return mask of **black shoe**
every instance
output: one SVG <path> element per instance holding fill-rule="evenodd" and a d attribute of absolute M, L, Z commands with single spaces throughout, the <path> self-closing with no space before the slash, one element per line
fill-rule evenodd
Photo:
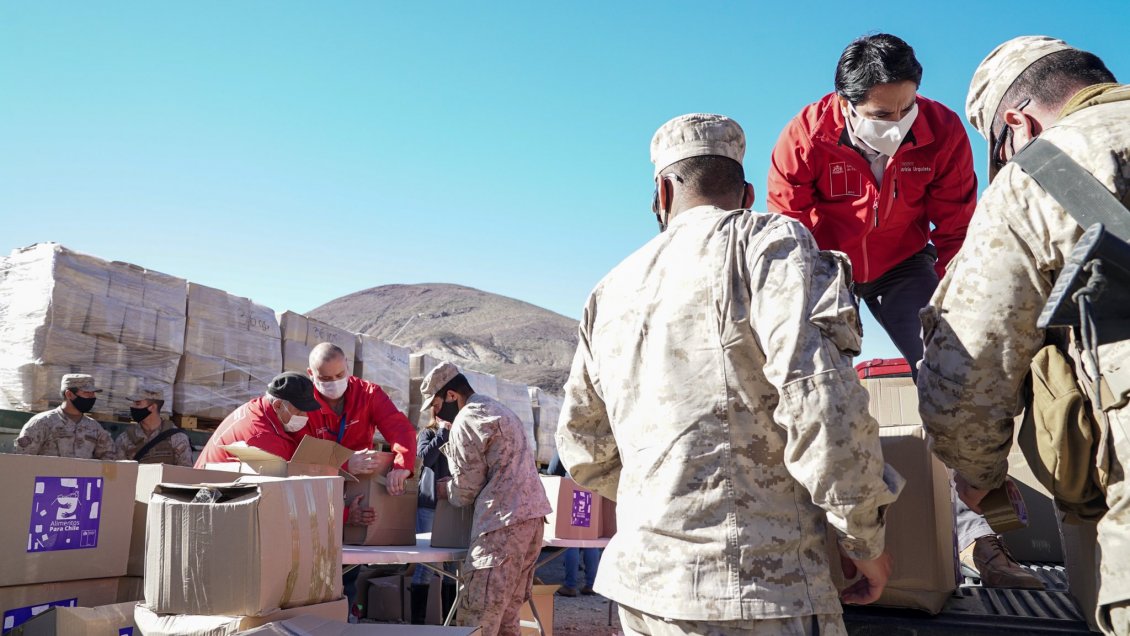
<path fill-rule="evenodd" d="M 587 596 L 592 596 L 597 594 L 592 587 L 586 586 L 580 590 L 580 594 Z"/>
<path fill-rule="evenodd" d="M 413 585 L 409 586 L 410 596 L 411 624 L 416 625 L 426 625 L 428 600 L 430 585 Z"/>

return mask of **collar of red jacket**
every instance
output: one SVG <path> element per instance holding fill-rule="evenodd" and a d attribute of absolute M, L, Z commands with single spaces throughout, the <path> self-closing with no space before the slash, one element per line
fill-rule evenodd
<path fill-rule="evenodd" d="M 838 96 L 834 92 L 827 95 L 814 105 L 816 112 L 816 121 L 812 135 L 814 139 L 818 139 L 834 144 L 839 143 L 846 127 L 846 121 L 839 104 Z M 934 115 L 935 102 L 917 94 L 916 99 L 919 110 L 919 114 L 912 125 L 910 133 L 915 141 L 915 147 L 921 147 L 932 143 L 935 137 L 930 122 Z"/>

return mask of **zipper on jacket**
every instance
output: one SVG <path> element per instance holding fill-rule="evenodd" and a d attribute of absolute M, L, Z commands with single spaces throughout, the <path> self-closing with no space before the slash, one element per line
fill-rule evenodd
<path fill-rule="evenodd" d="M 897 199 L 898 195 L 898 184 L 897 177 L 896 177 L 894 178 L 893 179 L 893 199 Z"/>
<path fill-rule="evenodd" d="M 877 198 L 873 204 L 873 227 L 877 228 L 879 225 L 879 202 Z"/>

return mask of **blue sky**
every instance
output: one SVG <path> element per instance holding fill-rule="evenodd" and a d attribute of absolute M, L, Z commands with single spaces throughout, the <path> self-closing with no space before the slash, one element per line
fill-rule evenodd
<path fill-rule="evenodd" d="M 388 283 L 453 282 L 512 296 L 576 317 L 589 290 L 609 268 L 654 235 L 648 143 L 656 127 L 675 115 L 695 111 L 722 112 L 740 121 L 748 136 L 747 172 L 762 210 L 769 153 L 781 128 L 801 107 L 831 90 L 835 61 L 850 39 L 876 30 L 895 33 L 914 45 L 925 70 L 921 92 L 962 112 L 967 84 L 975 66 L 995 45 L 1018 34 L 1047 33 L 1099 54 L 1119 77 L 1130 77 L 1130 54 L 1124 46 L 1130 2 L 1034 2 L 1014 11 L 985 2 L 908 3 L 602 2 L 314 2 L 175 3 L 0 2 L 0 252 L 48 239 L 109 259 L 125 260 L 253 298 L 275 309 L 305 311 L 349 292 Z M 894 349 L 868 315 L 864 357 L 893 357 Z M 973 139 L 979 177 L 984 175 L 983 141 Z"/>

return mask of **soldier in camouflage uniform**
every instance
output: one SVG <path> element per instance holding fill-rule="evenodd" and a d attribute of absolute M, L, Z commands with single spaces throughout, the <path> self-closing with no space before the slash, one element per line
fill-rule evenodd
<path fill-rule="evenodd" d="M 458 613 L 459 625 L 481 626 L 484 636 L 516 636 L 520 635 L 519 610 L 530 598 L 536 560 L 542 547 L 544 518 L 552 510 L 538 476 L 534 455 L 519 417 L 493 398 L 476 393 L 453 363 L 442 363 L 433 369 L 422 381 L 423 410 L 452 425 L 448 442 L 440 449 L 447 458 L 452 477 L 437 482 L 437 498 L 446 498 L 454 507 L 474 506 L 472 539 L 463 569 L 464 590 Z"/>
<path fill-rule="evenodd" d="M 819 251 L 809 230 L 784 216 L 752 213 L 753 188 L 743 180 L 744 133 L 733 119 L 696 113 L 675 118 L 659 128 L 650 145 L 657 187 L 653 208 L 664 231 L 622 262 L 596 286 L 583 311 L 579 339 L 556 437 L 560 457 L 576 481 L 618 502 L 617 531 L 606 549 L 594 590 L 618 603 L 627 634 L 846 634 L 826 555 L 826 526 L 834 527 L 847 570 L 864 576 L 841 595 L 846 602 L 867 603 L 878 598 L 890 573 L 890 559 L 884 552 L 884 511 L 901 490 L 903 479 L 883 462 L 876 421 L 868 414 L 867 397 L 850 363 L 861 345 L 857 310 L 846 284 L 852 277 L 843 255 Z"/>
<path fill-rule="evenodd" d="M 967 116 L 974 127 L 989 141 L 991 182 L 979 202 L 964 245 L 922 316 L 926 348 L 918 383 L 922 419 L 932 437 L 935 454 L 956 471 L 959 496 L 975 509 L 983 496 L 1005 480 L 1015 417 L 1022 406 L 1022 388 L 1034 355 L 1044 345 L 1046 333 L 1037 327 L 1037 319 L 1083 228 L 1020 167 L 1006 162 L 1036 135 L 1055 144 L 1125 203 L 1130 192 L 1130 87 L 1114 84 L 1114 77 L 1098 58 L 1052 38 L 1025 36 L 1002 44 L 981 63 L 973 77 L 967 102 Z M 1106 412 L 1095 415 L 1110 428 L 1101 441 L 1100 455 L 1108 456 L 1110 482 L 1105 496 L 1110 509 L 1098 525 L 1101 558 L 1098 623 L 1110 634 L 1130 635 L 1130 571 L 1124 565 L 1130 549 L 1130 489 L 1125 480 L 1124 463 L 1130 460 L 1130 370 L 1130 342 L 1122 341 L 1099 347 L 1102 372 L 1112 394 L 1101 401 Z M 1085 391 L 1091 386 L 1085 367 L 1076 367 Z"/>
<path fill-rule="evenodd" d="M 85 374 L 67 374 L 62 377 L 60 388 L 64 403 L 55 409 L 35 415 L 23 427 L 14 445 L 14 453 L 32 455 L 45 455 L 86 459 L 114 460 L 119 458 L 109 433 L 95 420 L 85 414 L 93 408 L 97 393 L 102 392 L 95 385 L 93 376 Z"/>
<path fill-rule="evenodd" d="M 141 388 L 137 395 L 131 399 L 131 419 L 139 425 L 127 427 L 114 441 L 120 458 L 145 463 L 160 463 L 191 467 L 193 463 L 191 443 L 186 432 L 160 414 L 164 403 L 164 394 L 161 388 L 147 386 Z"/>

